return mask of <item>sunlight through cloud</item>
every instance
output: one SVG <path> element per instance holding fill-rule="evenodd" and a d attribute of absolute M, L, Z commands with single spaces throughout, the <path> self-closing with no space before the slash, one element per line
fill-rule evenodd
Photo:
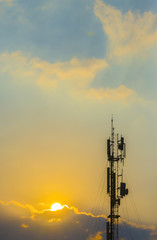
<path fill-rule="evenodd" d="M 63 209 L 64 207 L 69 208 L 67 205 L 63 205 L 63 206 L 59 203 L 53 203 L 51 206 L 51 211 L 55 211 Z"/>

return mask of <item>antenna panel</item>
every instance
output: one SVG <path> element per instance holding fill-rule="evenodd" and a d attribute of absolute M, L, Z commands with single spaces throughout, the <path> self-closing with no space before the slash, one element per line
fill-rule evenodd
<path fill-rule="evenodd" d="M 107 193 L 111 192 L 110 191 L 110 168 L 108 166 L 107 171 Z"/>
<path fill-rule="evenodd" d="M 108 139 L 107 142 L 107 152 L 109 158 L 111 155 L 110 143 L 110 139 Z"/>

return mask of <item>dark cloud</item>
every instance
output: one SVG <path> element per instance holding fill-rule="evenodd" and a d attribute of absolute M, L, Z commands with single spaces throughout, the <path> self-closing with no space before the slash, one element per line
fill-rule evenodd
<path fill-rule="evenodd" d="M 106 220 L 105 216 L 95 216 L 84 212 L 80 212 L 74 207 L 69 208 L 65 207 L 61 210 L 53 212 L 49 210 L 45 210 L 39 211 L 35 209 L 29 205 L 23 205 L 19 203 L 15 202 L 11 202 L 6 204 L 1 201 L 0 208 L 0 239 L 3 240 L 41 240 L 62 240 L 66 239 L 71 240 L 96 240 L 105 239 L 105 226 Z M 148 240 L 152 239 L 153 240 L 156 238 L 155 227 L 138 226 L 134 224 L 123 221 L 120 225 L 120 239 Z"/>

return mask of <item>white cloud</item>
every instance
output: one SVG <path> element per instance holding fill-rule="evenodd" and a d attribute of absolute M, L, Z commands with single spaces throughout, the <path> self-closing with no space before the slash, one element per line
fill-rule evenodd
<path fill-rule="evenodd" d="M 139 57 L 143 56 L 146 52 L 156 45 L 157 45 L 157 14 L 153 14 L 152 12 L 145 12 L 144 14 L 136 13 L 129 11 L 125 14 L 118 10 L 112 6 L 106 4 L 100 0 L 96 0 L 94 11 L 96 16 L 98 17 L 102 24 L 104 32 L 108 37 L 108 56 L 110 59 L 115 58 L 118 60 L 123 60 L 127 57 Z"/>

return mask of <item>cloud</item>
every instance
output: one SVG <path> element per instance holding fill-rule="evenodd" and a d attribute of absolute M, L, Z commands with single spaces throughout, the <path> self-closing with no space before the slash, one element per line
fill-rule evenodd
<path fill-rule="evenodd" d="M 79 87 L 83 87 L 87 85 L 93 80 L 97 73 L 98 72 L 103 69 L 108 67 L 108 65 L 106 61 L 102 59 L 98 59 L 94 58 L 90 59 L 80 60 L 76 58 L 72 58 L 70 61 L 66 62 L 60 62 L 53 64 L 47 63 L 49 62 L 44 62 L 39 59 L 36 59 L 32 60 L 32 64 L 33 68 L 41 70 L 43 75 L 52 78 L 56 79 L 56 81 L 68 81 L 73 82 Z M 37 83 L 41 84 L 43 83 L 42 79 L 42 75 L 40 80 L 39 78 Z"/>
<path fill-rule="evenodd" d="M 112 6 L 106 4 L 101 0 L 96 0 L 95 6 L 94 10 L 95 14 L 101 22 L 105 33 L 108 37 L 108 44 L 107 48 L 108 52 L 108 56 L 110 59 L 114 58 L 118 60 L 123 60 L 128 57 L 141 57 L 149 50 L 153 47 L 157 45 L 157 14 L 153 14 L 152 12 L 146 12 L 143 14 L 138 13 L 140 12 L 134 13 L 129 11 L 125 14 L 118 10 Z"/>
<path fill-rule="evenodd" d="M 136 93 L 132 90 L 123 85 L 122 85 L 115 89 L 107 88 L 105 89 L 102 87 L 98 89 L 91 88 L 87 93 L 88 97 L 94 98 L 93 97 L 98 99 L 101 100 L 105 99 L 110 100 L 114 100 L 112 101 L 119 100 L 128 100 L 135 99 L 136 95 Z"/>
<path fill-rule="evenodd" d="M 154 104 L 152 101 L 146 100 L 143 98 L 139 97 L 137 93 L 133 90 L 129 88 L 128 89 L 125 85 L 121 85 L 116 88 L 112 88 L 106 87 L 107 88 L 102 87 L 95 89 L 97 88 L 91 88 L 87 90 L 86 90 L 82 93 L 89 99 L 97 100 L 98 101 L 103 103 L 107 102 L 108 103 L 119 103 L 124 106 L 132 105 L 133 104 L 137 104 L 137 103 L 141 106 L 147 107 L 154 106 Z M 155 105 L 156 107 L 156 104 Z"/>
<path fill-rule="evenodd" d="M 156 240 L 157 238 L 157 232 L 152 233 L 149 235 L 151 235 L 151 239 L 154 240 Z"/>
<path fill-rule="evenodd" d="M 51 90 L 58 89 L 72 95 L 77 96 L 81 98 L 97 100 L 103 102 L 108 101 L 113 102 L 118 101 L 124 104 L 131 104 L 137 102 L 145 106 L 152 104 L 152 102 L 139 97 L 135 91 L 131 89 L 124 85 L 120 85 L 116 88 L 112 88 L 100 86 L 99 88 L 92 87 L 92 83 L 96 80 L 96 75 L 101 71 L 109 67 L 108 63 L 103 59 L 98 59 L 94 58 L 90 59 L 81 59 L 73 58 L 69 61 L 63 62 L 59 62 L 51 63 L 38 58 L 31 58 L 19 52 L 8 53 L 4 52 L 5 53 L 0 54 L 0 73 L 1 81 L 11 81 L 19 85 L 34 85 L 42 89 Z"/>
<path fill-rule="evenodd" d="M 104 69 L 109 67 L 108 63 L 103 59 L 98 59 L 94 58 L 90 59 L 85 59 L 81 60 L 76 58 L 72 58 L 71 60 L 66 62 L 62 62 L 50 63 L 37 58 L 30 59 L 30 58 L 23 55 L 19 52 L 15 52 L 10 54 L 8 53 L 2 53 L 0 56 L 0 61 L 1 65 L 0 72 L 4 74 L 4 73 L 8 73 L 14 80 L 20 79 L 21 82 L 30 83 L 35 84 L 42 87 L 55 88 L 63 83 L 64 86 L 69 84 L 78 88 L 86 87 L 92 82 L 98 72 Z"/>
<path fill-rule="evenodd" d="M 15 1 L 16 0 L 0 0 L 0 3 L 4 3 L 9 6 L 12 6 Z"/>
<path fill-rule="evenodd" d="M 102 234 L 101 236 L 102 232 L 98 232 L 98 234 L 97 232 L 95 236 L 90 236 L 88 240 L 102 240 Z"/>
<path fill-rule="evenodd" d="M 35 209 L 32 205 L 31 208 L 27 208 L 27 210 L 30 210 L 29 214 L 30 215 L 26 214 L 26 210 L 26 206 L 30 206 L 29 204 L 24 205 L 20 203 L 12 201 L 8 203 L 5 203 L 1 201 L 0 206 L 1 215 L 0 218 L 0 234 L 1 238 L 6 240 L 13 239 L 19 240 L 22 239 L 27 240 L 25 239 L 35 240 L 39 239 L 39 235 L 41 240 L 49 239 L 60 240 L 66 239 L 73 240 L 100 240 L 105 238 L 105 228 L 106 218 L 103 216 L 96 216 L 90 213 L 80 212 L 77 208 L 73 207 L 68 208 L 66 207 L 60 210 L 54 212 L 48 209 L 44 209 L 41 211 Z M 128 239 L 125 229 L 127 226 L 127 230 L 131 232 L 135 240 L 147 240 L 154 239 L 155 233 L 156 235 L 155 229 L 143 227 L 133 224 L 128 223 L 122 219 L 120 226 L 120 238 Z M 34 212 L 31 210 L 34 209 Z"/>
<path fill-rule="evenodd" d="M 90 99 L 95 99 L 101 101 L 120 101 L 126 104 L 131 103 L 137 102 L 147 104 L 149 103 L 143 99 L 138 97 L 136 92 L 132 89 L 128 88 L 124 85 L 121 85 L 116 88 L 112 89 L 108 87 L 106 88 L 102 87 L 96 88 L 91 87 L 91 85 L 96 79 L 96 75 L 101 71 L 109 67 L 108 63 L 103 59 L 98 59 L 94 58 L 90 59 L 81 59 L 73 58 L 69 61 L 63 62 L 59 62 L 51 63 L 47 61 L 44 61 L 38 58 L 32 58 L 25 56 L 20 52 L 7 53 L 5 52 L 0 55 L 0 73 L 1 79 L 5 79 L 9 78 L 17 84 L 26 84 L 35 85 L 43 89 L 47 89 L 51 90 L 59 88 L 64 88 L 64 90 L 69 92 L 72 94 Z"/>
<path fill-rule="evenodd" d="M 26 228 L 30 227 L 29 226 L 25 224 L 22 224 L 21 227 Z"/>

